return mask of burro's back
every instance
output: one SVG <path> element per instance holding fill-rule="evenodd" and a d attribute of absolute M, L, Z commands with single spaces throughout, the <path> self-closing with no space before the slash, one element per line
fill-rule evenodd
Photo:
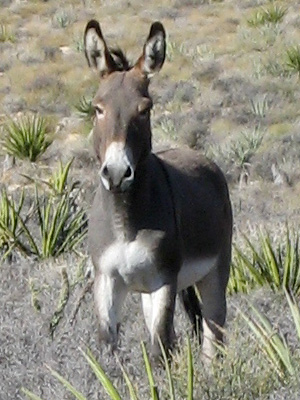
<path fill-rule="evenodd" d="M 93 136 L 95 152 L 99 162 L 99 185 L 91 211 L 89 227 L 89 248 L 96 272 L 94 288 L 96 309 L 99 316 L 99 336 L 116 347 L 123 303 L 128 291 L 141 292 L 145 320 L 150 333 L 153 355 L 160 355 L 159 338 L 167 350 L 171 348 L 175 336 L 173 322 L 176 295 L 178 294 L 202 344 L 202 351 L 208 361 L 215 355 L 215 342 L 222 343 L 223 339 L 222 331 L 226 316 L 226 288 L 229 276 L 231 254 L 232 220 L 231 206 L 226 182 L 220 168 L 197 152 L 184 147 L 153 153 L 150 118 L 152 105 L 152 100 L 148 92 L 150 78 L 161 69 L 165 58 L 165 32 L 161 23 L 155 21 L 152 25 L 141 56 L 134 65 L 130 65 L 121 51 L 109 50 L 97 21 L 91 20 L 85 29 L 85 52 L 89 64 L 101 77 L 99 88 L 93 102 L 96 112 Z M 195 290 L 195 286 L 200 290 L 201 302 Z"/>

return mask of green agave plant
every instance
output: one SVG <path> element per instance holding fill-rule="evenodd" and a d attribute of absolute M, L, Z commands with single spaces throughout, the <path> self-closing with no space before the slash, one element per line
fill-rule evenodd
<path fill-rule="evenodd" d="M 27 215 L 25 220 L 23 216 L 24 190 L 21 195 L 17 205 L 14 201 L 9 199 L 6 191 L 2 191 L 0 206 L 0 250 L 3 255 L 3 259 L 9 256 L 13 250 L 17 250 L 28 256 L 35 256 L 40 259 L 44 259 L 50 257 L 55 257 L 67 251 L 76 251 L 76 247 L 80 244 L 85 237 L 87 232 L 87 219 L 85 211 L 76 205 L 76 196 L 71 189 L 66 190 L 62 195 L 58 196 L 51 195 L 41 197 L 36 186 L 35 196 L 35 200 L 31 208 L 31 213 Z M 32 216 L 37 216 L 39 228 L 39 237 L 36 237 L 32 232 L 29 221 Z"/>
<path fill-rule="evenodd" d="M 72 192 L 78 187 L 79 181 L 72 182 L 69 186 L 68 184 L 70 169 L 74 159 L 73 157 L 71 160 L 64 165 L 61 160 L 59 163 L 58 168 L 54 170 L 51 176 L 47 180 L 41 179 L 24 174 L 21 175 L 25 177 L 30 181 L 35 184 L 44 185 L 50 188 L 53 196 L 57 196 L 61 195 L 67 191 Z"/>
<path fill-rule="evenodd" d="M 286 53 L 287 58 L 286 65 L 290 72 L 291 71 L 293 73 L 297 73 L 300 78 L 300 47 L 298 46 L 294 46 L 287 50 Z"/>
<path fill-rule="evenodd" d="M 31 253 L 30 248 L 26 244 L 23 239 L 23 235 L 30 239 L 30 234 L 28 230 L 26 225 L 26 221 L 20 215 L 23 208 L 24 202 L 24 190 L 23 190 L 19 199 L 18 203 L 12 198 L 8 195 L 7 191 L 3 189 L 1 193 L 0 204 L 0 253 L 2 253 L 2 259 L 4 259 L 11 254 L 14 249 L 16 249 L 26 255 L 28 255 Z"/>
<path fill-rule="evenodd" d="M 51 196 L 41 201 L 37 188 L 36 191 L 36 205 L 40 231 L 41 245 L 38 251 L 37 256 L 40 258 L 46 258 L 52 256 L 57 256 L 66 251 L 74 250 L 78 244 L 83 240 L 87 232 L 87 222 L 85 212 L 81 208 L 76 209 L 75 197 L 72 195 L 70 190 L 64 193 L 61 197 L 57 199 Z"/>
<path fill-rule="evenodd" d="M 274 328 L 268 318 L 263 314 L 257 310 L 254 306 L 250 305 L 252 312 L 251 318 L 244 313 L 240 313 L 260 344 L 260 347 L 270 364 L 278 375 L 280 379 L 284 379 L 287 376 L 297 376 L 298 372 L 298 368 L 294 361 L 293 351 L 289 346 L 286 338 L 278 329 Z M 295 298 L 286 291 L 285 292 L 286 297 L 289 307 L 295 326 L 298 338 L 298 353 L 300 349 L 300 311 Z"/>
<path fill-rule="evenodd" d="M 94 106 L 92 104 L 92 100 L 91 98 L 87 98 L 84 96 L 82 96 L 79 101 L 75 106 L 76 109 L 79 115 L 80 116 L 85 119 L 89 120 L 94 116 L 95 112 Z"/>
<path fill-rule="evenodd" d="M 70 170 L 71 166 L 73 162 L 74 158 L 72 158 L 69 162 L 64 165 L 60 160 L 60 162 L 57 170 L 54 171 L 52 175 L 49 179 L 48 184 L 51 188 L 56 194 L 61 195 L 64 193 L 67 188 L 67 183 Z M 71 191 L 72 191 L 76 188 L 77 184 L 75 181 L 69 189 Z"/>
<path fill-rule="evenodd" d="M 249 26 L 256 27 L 267 24 L 276 24 L 281 23 L 283 19 L 287 12 L 287 8 L 280 6 L 271 4 L 269 7 L 263 7 L 259 10 L 255 12 L 253 16 L 247 20 Z"/>
<path fill-rule="evenodd" d="M 10 42 L 14 43 L 16 39 L 14 35 L 12 34 L 7 26 L 3 24 L 0 24 L 0 44 L 2 41 L 2 43 L 6 42 Z"/>
<path fill-rule="evenodd" d="M 35 162 L 39 156 L 45 152 L 52 142 L 52 140 L 48 133 L 48 127 L 46 119 L 38 115 L 33 115 L 31 116 L 22 116 L 15 120 L 11 120 L 4 125 L 4 134 L 3 147 L 4 151 L 11 155 L 20 159 L 28 159 L 32 162 Z"/>
<path fill-rule="evenodd" d="M 235 248 L 231 275 L 228 289 L 230 293 L 235 292 L 243 292 L 247 293 L 255 287 L 267 285 L 274 291 L 284 289 L 296 295 L 300 295 L 300 259 L 299 248 L 300 240 L 298 232 L 292 232 L 287 226 L 285 236 L 285 241 L 276 245 L 272 240 L 269 234 L 260 232 L 259 239 L 259 245 L 255 245 L 245 236 L 246 250 Z"/>

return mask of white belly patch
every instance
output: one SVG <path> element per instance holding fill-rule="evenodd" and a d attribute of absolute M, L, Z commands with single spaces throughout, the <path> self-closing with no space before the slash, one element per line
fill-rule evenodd
<path fill-rule="evenodd" d="M 218 257 L 216 255 L 215 257 L 194 259 L 195 260 L 185 260 L 178 274 L 177 287 L 178 292 L 194 284 L 204 278 L 216 265 Z"/>
<path fill-rule="evenodd" d="M 157 290 L 163 283 L 155 262 L 155 249 L 158 242 L 162 237 L 163 233 L 155 233 L 153 237 L 141 231 L 141 234 L 137 236 L 136 240 L 129 242 L 119 240 L 114 242 L 103 254 L 100 259 L 100 268 L 101 272 L 112 276 L 116 274 L 120 275 L 125 283 L 130 289 L 143 292 L 151 292 Z"/>

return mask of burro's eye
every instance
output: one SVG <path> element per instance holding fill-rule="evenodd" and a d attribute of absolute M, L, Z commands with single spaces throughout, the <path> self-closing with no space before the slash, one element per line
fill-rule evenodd
<path fill-rule="evenodd" d="M 139 116 L 142 117 L 146 117 L 148 116 L 150 112 L 150 108 L 145 108 L 147 109 L 144 109 L 139 112 Z"/>
<path fill-rule="evenodd" d="M 105 116 L 105 112 L 104 108 L 100 105 L 96 104 L 98 105 L 95 105 L 95 108 L 96 118 L 99 119 L 103 118 Z"/>
<path fill-rule="evenodd" d="M 143 118 L 148 117 L 152 107 L 152 103 L 151 99 L 147 98 L 144 98 L 140 103 L 138 106 L 138 112 L 140 117 Z"/>

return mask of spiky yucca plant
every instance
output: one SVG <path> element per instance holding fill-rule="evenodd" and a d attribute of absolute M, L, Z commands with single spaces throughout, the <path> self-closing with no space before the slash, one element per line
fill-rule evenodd
<path fill-rule="evenodd" d="M 12 34 L 7 26 L 3 24 L 0 24 L 0 43 L 9 42 L 15 42 L 15 36 Z"/>
<path fill-rule="evenodd" d="M 20 159 L 28 159 L 32 162 L 35 162 L 39 156 L 45 152 L 52 142 L 52 140 L 48 133 L 48 125 L 46 120 L 43 116 L 36 115 L 30 116 L 22 116 L 15 120 L 8 121 L 4 126 L 4 133 L 3 148 L 8 154 Z"/>
<path fill-rule="evenodd" d="M 68 251 L 76 251 L 76 247 L 80 244 L 86 235 L 87 231 L 87 218 L 84 210 L 76 204 L 76 194 L 71 190 L 67 190 L 59 196 L 51 195 L 41 197 L 36 187 L 35 200 L 31 208 L 31 213 L 27 215 L 25 219 L 23 216 L 24 192 L 22 192 L 18 203 L 10 199 L 5 191 L 2 192 L 0 207 L 0 250 L 4 258 L 11 254 L 14 249 L 28 256 L 34 256 L 40 259 L 56 256 Z M 39 238 L 34 234 L 30 223 L 30 218 L 37 216 L 39 227 Z"/>
<path fill-rule="evenodd" d="M 287 50 L 286 53 L 287 58 L 286 65 L 290 72 L 291 71 L 293 73 L 297 73 L 299 78 L 300 76 L 300 47 L 298 46 L 294 46 Z"/>
<path fill-rule="evenodd" d="M 14 249 L 16 249 L 26 255 L 31 254 L 30 245 L 27 244 L 25 238 L 30 238 L 30 234 L 26 225 L 26 221 L 21 217 L 21 213 L 24 203 L 24 190 L 21 194 L 18 203 L 8 195 L 7 191 L 3 189 L 1 193 L 0 204 L 0 253 L 2 253 L 2 260 L 9 256 Z"/>
<path fill-rule="evenodd" d="M 287 8 L 280 6 L 271 4 L 269 7 L 263 7 L 259 10 L 254 13 L 252 17 L 247 20 L 249 26 L 256 27 L 267 24 L 277 24 L 283 21 L 283 19 L 287 12 Z"/>
<path fill-rule="evenodd" d="M 92 104 L 92 100 L 91 98 L 87 98 L 84 96 L 82 96 L 79 101 L 75 106 L 76 109 L 79 115 L 80 116 L 85 119 L 90 120 L 95 114 L 95 110 L 93 105 Z"/>
<path fill-rule="evenodd" d="M 295 350 L 292 350 L 287 341 L 285 335 L 272 325 L 268 318 L 254 307 L 251 305 L 252 316 L 248 316 L 244 313 L 241 314 L 260 345 L 260 347 L 268 361 L 278 375 L 279 378 L 283 379 L 289 376 L 298 376 L 298 369 L 293 359 L 294 353 Z M 300 310 L 294 296 L 285 291 L 286 297 L 295 327 L 298 339 L 298 346 L 296 351 L 300 354 Z"/>
<path fill-rule="evenodd" d="M 74 250 L 79 243 L 83 240 L 87 232 L 87 222 L 85 212 L 81 208 L 76 206 L 75 198 L 70 191 L 65 192 L 58 198 L 51 197 L 42 199 L 40 197 L 37 188 L 36 190 L 36 203 L 40 232 L 40 246 L 37 254 L 39 258 L 47 258 L 53 256 L 57 256 L 66 251 Z"/>
<path fill-rule="evenodd" d="M 300 257 L 299 250 L 300 240 L 299 233 L 292 232 L 287 226 L 285 236 L 285 240 L 281 243 L 275 244 L 268 233 L 260 232 L 258 244 L 255 245 L 249 238 L 245 237 L 246 247 L 245 251 L 235 247 L 235 250 L 232 267 L 232 271 L 229 283 L 229 292 L 248 292 L 255 287 L 267 285 L 274 291 L 284 289 L 296 295 L 300 295 Z"/>
<path fill-rule="evenodd" d="M 74 158 L 72 158 L 69 162 L 64 165 L 60 160 L 60 162 L 58 168 L 54 171 L 52 175 L 49 179 L 48 183 L 51 188 L 56 194 L 61 195 L 66 191 L 68 186 L 67 183 L 70 170 L 71 166 L 73 162 Z M 73 182 L 69 190 L 72 191 L 77 187 L 78 182 Z"/>

